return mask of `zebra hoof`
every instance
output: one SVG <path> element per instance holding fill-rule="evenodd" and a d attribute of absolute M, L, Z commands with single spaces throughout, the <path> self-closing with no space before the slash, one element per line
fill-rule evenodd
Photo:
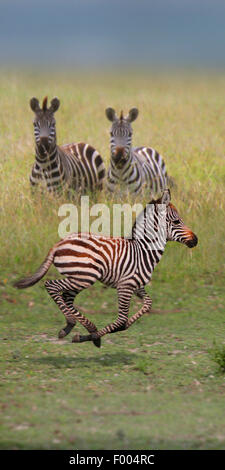
<path fill-rule="evenodd" d="M 58 334 L 58 338 L 61 339 L 65 337 L 67 335 L 64 329 L 61 329 Z"/>
<path fill-rule="evenodd" d="M 97 338 L 99 339 L 94 339 L 93 342 L 96 347 L 100 348 L 101 346 L 101 338 Z"/>
<path fill-rule="evenodd" d="M 74 335 L 72 339 L 72 342 L 75 343 L 79 343 L 80 341 L 80 334 L 78 333 Z"/>
<path fill-rule="evenodd" d="M 88 341 L 92 341 L 92 339 L 91 335 L 83 335 L 85 336 L 78 334 L 80 333 L 78 333 L 74 335 L 72 339 L 72 342 L 79 343 Z"/>
<path fill-rule="evenodd" d="M 99 337 L 97 337 L 97 331 L 96 333 L 92 333 L 91 338 L 95 346 L 99 348 L 101 347 L 101 338 Z"/>

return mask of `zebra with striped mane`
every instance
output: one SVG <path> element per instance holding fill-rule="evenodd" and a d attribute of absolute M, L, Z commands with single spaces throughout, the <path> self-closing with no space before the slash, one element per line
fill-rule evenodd
<path fill-rule="evenodd" d="M 66 318 L 66 325 L 59 333 L 59 338 L 65 337 L 72 329 L 78 320 L 87 330 L 89 334 L 84 336 L 76 334 L 72 341 L 77 342 L 91 341 L 100 348 L 102 336 L 129 328 L 133 323 L 145 313 L 150 312 L 152 302 L 145 290 L 145 285 L 149 283 L 154 269 L 162 257 L 167 241 L 176 241 L 182 243 L 191 248 L 197 245 L 197 237 L 184 223 L 177 210 L 170 202 L 170 190 L 165 190 L 161 198 L 151 202 L 137 218 L 132 230 L 131 238 L 115 237 L 107 237 L 91 234 L 80 234 L 74 233 L 57 243 L 49 252 L 46 258 L 36 273 L 15 283 L 15 287 L 22 289 L 36 284 L 47 272 L 52 263 L 65 278 L 58 280 L 49 280 L 45 282 L 45 287 Z M 98 280 L 107 286 L 117 288 L 119 311 L 117 320 L 98 331 L 94 323 L 83 316 L 73 304 L 75 298 L 78 293 L 94 284 Z M 134 293 L 143 300 L 143 307 L 128 319 L 130 300 Z"/>
<path fill-rule="evenodd" d="M 38 99 L 33 97 L 30 101 L 31 108 L 35 115 L 34 120 L 35 154 L 35 162 L 32 168 L 30 178 L 30 184 L 34 187 L 42 183 L 49 192 L 59 193 L 65 188 L 81 193 L 89 190 L 102 189 L 102 185 L 105 174 L 105 169 L 103 161 L 99 153 L 91 145 L 80 142 L 58 146 L 56 140 L 56 123 L 54 113 L 58 110 L 60 103 L 58 98 L 53 98 L 49 107 L 47 107 L 47 97 L 44 98 L 41 109 Z"/>
<path fill-rule="evenodd" d="M 145 187 L 149 189 L 153 198 L 161 194 L 163 190 L 167 188 L 170 181 L 167 174 L 164 161 L 161 155 L 155 149 L 148 147 L 132 147 L 132 136 L 133 132 L 131 124 L 137 117 L 139 112 L 137 108 L 132 108 L 125 118 L 122 111 L 119 118 L 113 108 L 107 108 L 105 112 L 107 117 L 112 123 L 110 134 L 110 145 L 111 151 L 110 164 L 107 175 L 107 187 L 109 191 L 114 192 L 117 184 L 125 185 L 131 193 L 138 194 Z"/>

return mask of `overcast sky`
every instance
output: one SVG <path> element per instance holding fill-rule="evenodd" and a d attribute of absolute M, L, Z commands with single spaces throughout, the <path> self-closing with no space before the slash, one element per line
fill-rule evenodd
<path fill-rule="evenodd" d="M 0 0 L 0 63 L 14 65 L 53 65 L 57 64 L 61 66 L 108 66 L 123 65 L 153 67 L 153 65 L 187 67 L 225 67 L 225 0 L 88 0 Z"/>

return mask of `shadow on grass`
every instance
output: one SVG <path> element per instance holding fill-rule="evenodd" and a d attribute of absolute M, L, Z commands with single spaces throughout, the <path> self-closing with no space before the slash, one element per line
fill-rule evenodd
<path fill-rule="evenodd" d="M 109 367 L 125 365 L 130 365 L 134 363 L 137 359 L 139 355 L 133 354 L 128 354 L 120 352 L 110 354 L 106 354 L 100 357 L 80 357 L 56 356 L 47 356 L 42 358 L 30 357 L 29 360 L 33 363 L 50 365 L 55 368 L 76 368 L 76 370 L 78 366 L 86 367 L 90 368 L 90 364 L 95 365 L 102 367 Z"/>

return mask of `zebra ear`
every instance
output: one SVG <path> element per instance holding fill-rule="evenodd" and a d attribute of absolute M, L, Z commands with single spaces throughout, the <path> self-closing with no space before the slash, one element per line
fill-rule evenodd
<path fill-rule="evenodd" d="M 138 116 L 139 112 L 137 108 L 131 108 L 128 114 L 127 119 L 129 122 L 133 122 Z"/>
<path fill-rule="evenodd" d="M 106 109 L 105 111 L 106 117 L 109 119 L 107 120 L 114 121 L 116 118 L 116 113 L 114 109 L 110 107 Z"/>
<path fill-rule="evenodd" d="M 170 204 L 171 198 L 171 194 L 169 189 L 165 189 L 167 190 L 164 190 L 162 196 L 160 200 L 161 202 L 161 204 L 166 204 L 168 207 L 169 202 Z"/>
<path fill-rule="evenodd" d="M 30 106 L 33 112 L 35 113 L 40 110 L 40 107 L 39 102 L 37 98 L 33 97 L 30 101 Z"/>
<path fill-rule="evenodd" d="M 60 105 L 60 100 L 56 97 L 51 100 L 51 104 L 49 108 L 49 110 L 50 112 L 55 113 L 58 109 Z"/>

